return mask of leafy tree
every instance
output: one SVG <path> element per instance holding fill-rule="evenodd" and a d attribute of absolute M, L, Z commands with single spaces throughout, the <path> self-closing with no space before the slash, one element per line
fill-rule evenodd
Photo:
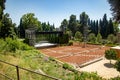
<path fill-rule="evenodd" d="M 75 33 L 75 39 L 80 40 L 78 41 L 82 41 L 82 33 L 78 31 Z"/>
<path fill-rule="evenodd" d="M 2 21 L 3 25 L 1 28 L 1 37 L 3 38 L 10 37 L 14 39 L 16 38 L 16 34 L 14 30 L 15 28 L 15 24 L 13 24 L 11 18 L 9 18 L 9 14 L 7 12 L 3 17 Z"/>
<path fill-rule="evenodd" d="M 84 12 L 83 11 L 80 15 L 80 23 L 81 25 L 80 30 L 83 35 L 84 45 L 83 47 L 85 47 L 87 39 L 87 37 L 88 31 L 89 33 L 87 22 L 88 24 L 88 15 Z"/>
<path fill-rule="evenodd" d="M 111 43 L 115 43 L 116 41 L 116 37 L 112 34 L 108 35 L 108 36 L 107 40 L 111 42 Z"/>
<path fill-rule="evenodd" d="M 67 30 L 68 24 L 68 22 L 65 18 L 62 22 L 60 27 L 63 32 L 65 32 Z"/>
<path fill-rule="evenodd" d="M 67 31 L 66 34 L 68 34 L 69 39 L 72 39 L 72 31 Z"/>
<path fill-rule="evenodd" d="M 47 23 L 45 22 L 41 24 L 42 28 L 41 32 L 42 31 L 54 31 L 55 29 L 54 24 L 52 25 L 49 24 L 49 22 Z M 40 30 L 39 29 L 39 31 L 40 31 Z"/>
<path fill-rule="evenodd" d="M 103 42 L 102 41 L 102 37 L 100 33 L 98 33 L 97 36 L 96 41 L 99 43 Z"/>
<path fill-rule="evenodd" d="M 24 39 L 25 35 L 25 29 L 32 28 L 40 29 L 38 30 L 41 31 L 42 29 L 40 20 L 39 22 L 38 20 L 35 16 L 34 13 L 28 13 L 26 14 L 25 14 L 21 17 L 20 22 L 19 28 L 20 32 L 19 30 L 20 34 L 20 37 L 23 37 Z"/>
<path fill-rule="evenodd" d="M 119 26 L 118 28 L 119 23 L 115 22 L 113 22 L 114 30 L 114 34 L 116 35 L 119 31 Z"/>
<path fill-rule="evenodd" d="M 109 59 L 110 61 L 110 65 L 111 63 L 112 58 L 113 60 L 117 59 L 117 54 L 115 50 L 111 49 L 110 50 L 106 50 L 105 53 L 105 58 Z"/>
<path fill-rule="evenodd" d="M 96 38 L 94 33 L 90 33 L 88 37 L 90 42 L 93 43 L 97 42 L 96 41 Z"/>
<path fill-rule="evenodd" d="M 111 14 L 115 17 L 113 18 L 116 19 L 118 21 L 120 21 L 120 0 L 108 0 L 109 3 L 111 7 L 110 10 L 114 12 Z"/>

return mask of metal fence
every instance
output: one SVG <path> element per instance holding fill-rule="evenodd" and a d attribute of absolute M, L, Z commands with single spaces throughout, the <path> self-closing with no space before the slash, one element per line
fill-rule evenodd
<path fill-rule="evenodd" d="M 16 68 L 16 72 L 17 76 L 16 75 L 17 79 L 18 80 L 20 80 L 20 74 L 19 70 L 22 69 L 22 70 L 30 72 L 35 74 L 40 75 L 53 80 L 62 80 L 60 79 L 59 79 L 55 77 L 54 77 L 44 74 L 37 72 L 24 68 L 21 67 L 10 63 L 6 62 L 2 60 L 0 60 L 1 63 L 3 63 L 7 64 Z M 2 74 L 0 71 L 0 75 L 4 76 L 7 80 L 15 80 L 5 74 Z"/>

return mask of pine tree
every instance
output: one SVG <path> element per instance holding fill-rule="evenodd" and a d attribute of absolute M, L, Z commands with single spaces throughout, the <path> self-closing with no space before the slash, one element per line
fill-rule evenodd
<path fill-rule="evenodd" d="M 111 14 L 115 17 L 113 18 L 120 22 L 120 0 L 108 0 L 109 3 L 111 7 L 110 10 L 114 12 Z"/>
<path fill-rule="evenodd" d="M 75 35 L 75 33 L 77 30 L 77 24 L 76 15 L 71 15 L 70 18 L 68 26 L 68 29 L 72 31 L 73 35 Z"/>

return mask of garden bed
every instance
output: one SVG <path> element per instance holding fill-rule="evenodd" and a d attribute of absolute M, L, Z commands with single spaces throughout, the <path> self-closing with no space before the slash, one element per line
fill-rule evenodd
<path fill-rule="evenodd" d="M 79 66 L 85 63 L 92 61 L 96 59 L 104 56 L 104 53 L 106 49 L 110 49 L 106 47 L 102 47 L 98 45 L 92 45 L 88 44 L 86 48 L 84 48 L 79 45 L 68 46 L 56 47 L 52 48 L 40 49 L 41 52 L 51 57 L 57 58 L 59 60 L 63 62 L 68 62 L 66 63 L 74 64 L 78 66 Z"/>

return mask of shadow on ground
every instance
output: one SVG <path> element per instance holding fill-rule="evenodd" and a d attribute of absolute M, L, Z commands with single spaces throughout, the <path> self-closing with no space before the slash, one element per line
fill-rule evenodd
<path fill-rule="evenodd" d="M 114 64 L 110 63 L 105 63 L 104 66 L 108 68 L 114 68 Z"/>

